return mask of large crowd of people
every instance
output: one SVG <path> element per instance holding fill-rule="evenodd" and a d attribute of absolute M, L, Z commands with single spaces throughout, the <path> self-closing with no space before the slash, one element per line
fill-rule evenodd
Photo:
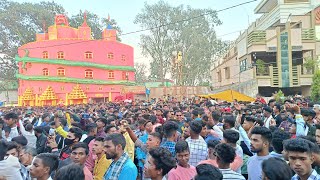
<path fill-rule="evenodd" d="M 320 180 L 320 105 L 298 96 L 279 100 L 271 99 L 267 102 L 258 94 L 255 102 L 243 102 L 235 100 L 231 102 L 216 101 L 203 98 L 178 100 L 173 97 L 167 97 L 160 99 L 154 99 L 150 102 L 142 100 L 61 106 L 29 107 L 0 107 L 0 113 L 0 180 L 135 180 L 191 180 L 242 180 L 246 179 L 253 180 Z"/>

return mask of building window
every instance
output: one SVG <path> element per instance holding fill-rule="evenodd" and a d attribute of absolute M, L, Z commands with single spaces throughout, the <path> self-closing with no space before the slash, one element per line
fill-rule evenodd
<path fill-rule="evenodd" d="M 243 59 L 245 60 L 240 61 L 240 72 L 246 71 L 247 69 L 247 59 Z"/>
<path fill-rule="evenodd" d="M 92 79 L 93 77 L 93 71 L 89 69 L 88 69 L 86 70 L 85 71 L 85 78 Z"/>
<path fill-rule="evenodd" d="M 126 56 L 124 55 L 121 56 L 121 61 L 126 61 Z"/>
<path fill-rule="evenodd" d="M 46 51 L 45 50 L 42 54 L 42 58 L 44 59 L 48 59 L 48 52 Z"/>
<path fill-rule="evenodd" d="M 99 89 L 101 92 L 103 88 L 101 87 L 99 87 Z"/>
<path fill-rule="evenodd" d="M 122 72 L 122 80 L 128 80 L 129 76 L 129 73 L 127 72 Z"/>
<path fill-rule="evenodd" d="M 108 74 L 108 79 L 114 79 L 114 71 L 109 71 Z"/>
<path fill-rule="evenodd" d="M 86 90 L 88 91 L 90 89 L 89 86 L 86 86 Z"/>
<path fill-rule="evenodd" d="M 108 53 L 108 59 L 114 59 L 114 54 L 112 53 Z"/>
<path fill-rule="evenodd" d="M 57 75 L 60 76 L 65 76 L 65 69 L 63 68 L 58 68 L 57 71 Z"/>
<path fill-rule="evenodd" d="M 60 89 L 62 91 L 64 91 L 65 90 L 64 86 L 61 86 Z"/>
<path fill-rule="evenodd" d="M 43 76 L 48 76 L 49 74 L 49 72 L 47 68 L 45 68 L 41 71 L 43 72 Z"/>
<path fill-rule="evenodd" d="M 57 53 L 57 59 L 64 59 L 65 57 L 64 56 L 64 52 L 60 51 Z"/>
<path fill-rule="evenodd" d="M 221 82 L 222 81 L 221 70 L 218 72 L 217 71 L 218 82 Z"/>
<path fill-rule="evenodd" d="M 223 68 L 225 69 L 225 79 L 230 79 L 230 67 Z"/>
<path fill-rule="evenodd" d="M 88 51 L 86 52 L 85 53 L 85 59 L 92 59 L 93 57 L 93 53 Z"/>

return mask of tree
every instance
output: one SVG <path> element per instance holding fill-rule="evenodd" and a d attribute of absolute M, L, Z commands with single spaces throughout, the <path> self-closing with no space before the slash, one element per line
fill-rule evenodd
<path fill-rule="evenodd" d="M 316 102 L 320 101 L 320 70 L 317 70 L 313 76 L 313 80 L 312 80 L 313 82 L 311 86 L 311 99 L 314 101 L 312 102 Z"/>
<path fill-rule="evenodd" d="M 122 31 L 120 27 L 118 26 L 116 21 L 114 19 L 102 18 L 98 16 L 98 15 L 88 11 L 86 11 L 87 21 L 88 26 L 90 26 L 92 31 L 92 37 L 95 39 L 101 39 L 102 37 L 102 31 L 109 25 L 114 29 L 115 29 L 118 31 L 117 36 L 117 40 L 120 41 L 119 35 L 121 35 Z M 73 15 L 70 19 L 69 24 L 73 27 L 77 27 L 81 26 L 84 20 L 84 12 L 80 10 L 80 11 L 77 15 Z"/>
<path fill-rule="evenodd" d="M 20 3 L 4 0 L 0 0 L 0 53 L 3 53 L 7 55 L 6 58 L 0 59 L 1 81 L 8 80 L 16 80 L 15 76 L 15 72 L 17 68 L 14 58 L 17 53 L 18 47 L 22 45 L 30 42 L 35 41 L 35 34 L 42 31 L 44 24 L 53 24 L 54 15 L 58 13 L 65 13 L 63 7 L 53 2 L 43 2 L 35 4 L 31 3 Z"/>
<path fill-rule="evenodd" d="M 140 63 L 136 62 L 134 66 L 136 71 L 135 72 L 135 79 L 137 84 L 139 85 L 143 85 L 144 83 L 147 79 L 146 73 L 147 68 L 146 64 L 142 63 Z"/>
<path fill-rule="evenodd" d="M 182 80 L 184 85 L 197 85 L 211 80 L 210 75 L 210 68 L 214 59 L 227 47 L 225 43 L 217 39 L 214 27 L 221 24 L 221 21 L 219 20 L 215 11 L 210 9 L 194 9 L 188 6 L 186 8 L 182 5 L 174 7 L 160 0 L 157 4 L 150 5 L 146 3 L 141 13 L 138 14 L 135 19 L 135 23 L 140 25 L 144 29 L 150 29 L 150 33 L 141 35 L 140 46 L 142 47 L 144 55 L 152 57 L 150 64 L 150 76 L 163 80 L 166 75 L 174 74 L 173 68 L 170 68 L 172 60 L 172 53 L 175 51 L 182 51 L 182 72 L 183 76 Z"/>

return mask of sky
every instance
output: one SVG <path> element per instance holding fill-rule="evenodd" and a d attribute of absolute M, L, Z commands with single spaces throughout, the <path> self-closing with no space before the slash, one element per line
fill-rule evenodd
<path fill-rule="evenodd" d="M 144 3 L 153 4 L 159 1 L 157 0 L 118 0 L 114 1 L 108 0 L 55 0 L 55 2 L 62 5 L 68 13 L 67 16 L 71 16 L 78 13 L 81 9 L 82 11 L 86 10 L 103 17 L 108 17 L 108 13 L 111 18 L 116 20 L 118 24 L 124 33 L 140 30 L 139 25 L 134 24 L 135 16 L 144 8 Z M 224 11 L 218 13 L 218 16 L 223 24 L 217 27 L 216 28 L 217 36 L 223 40 L 235 40 L 241 32 L 239 31 L 246 29 L 248 25 L 255 21 L 259 16 L 254 14 L 254 10 L 255 8 L 261 0 L 259 0 L 254 2 Z M 249 1 L 250 0 L 163 0 L 174 6 L 178 6 L 182 4 L 186 6 L 188 5 L 194 8 L 210 8 L 215 10 L 219 10 Z M 144 57 L 141 53 L 141 49 L 139 46 L 139 38 L 141 33 L 126 35 L 121 37 L 123 43 L 130 45 L 135 48 L 135 62 L 142 62 L 148 64 L 149 59 Z M 44 0 L 14 0 L 18 2 L 39 2 Z"/>

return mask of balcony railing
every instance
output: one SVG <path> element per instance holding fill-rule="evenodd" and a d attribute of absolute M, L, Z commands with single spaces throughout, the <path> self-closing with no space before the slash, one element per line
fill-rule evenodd
<path fill-rule="evenodd" d="M 264 44 L 266 41 L 266 32 L 264 31 L 252 31 L 248 36 L 248 43 L 249 45 L 256 44 Z"/>
<path fill-rule="evenodd" d="M 302 29 L 301 36 L 302 40 L 315 40 L 315 30 L 312 28 L 308 28 L 310 29 Z"/>

